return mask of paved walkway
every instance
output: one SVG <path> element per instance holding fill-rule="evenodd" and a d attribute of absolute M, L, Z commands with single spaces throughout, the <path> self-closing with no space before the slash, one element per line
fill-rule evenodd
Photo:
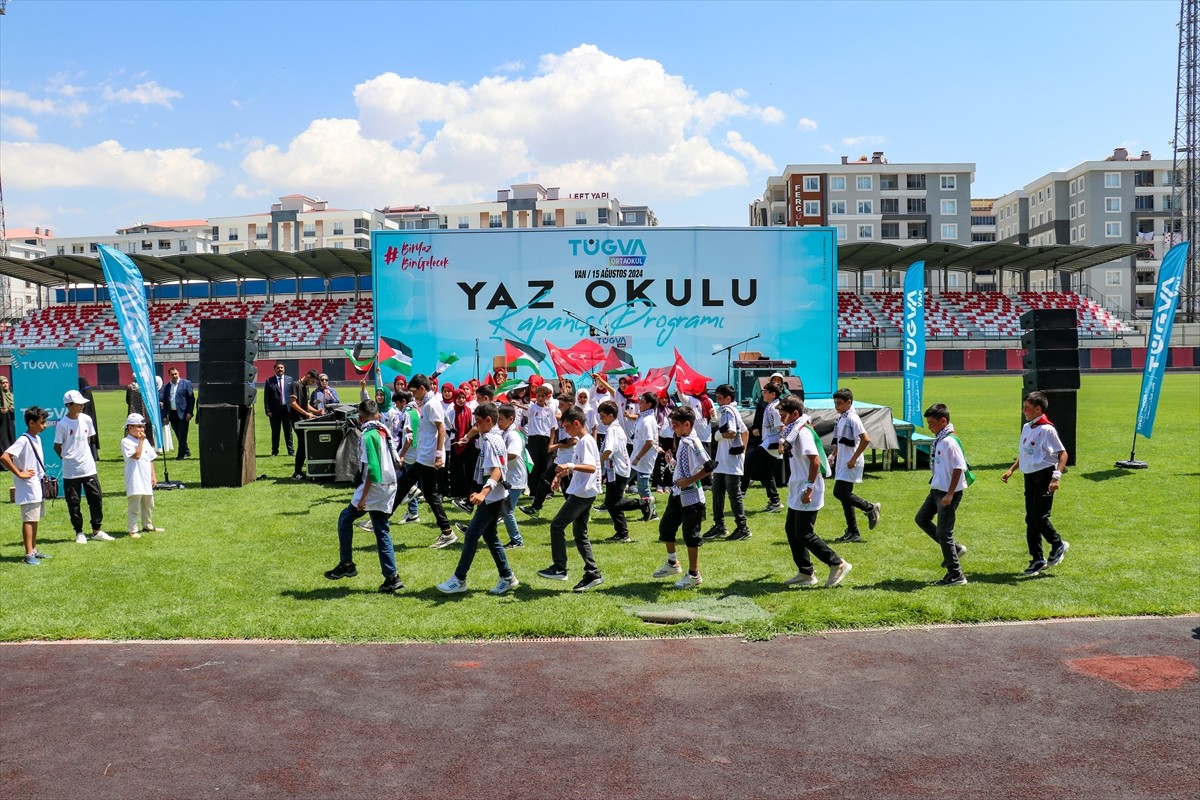
<path fill-rule="evenodd" d="M 436 645 L 350 645 L 237 642 L 16 644 L 0 646 L 0 797 L 7 798 L 490 798 L 1076 798 L 1196 798 L 1200 792 L 1200 616 L 838 633 L 753 643 L 732 639 L 526 642 Z"/>

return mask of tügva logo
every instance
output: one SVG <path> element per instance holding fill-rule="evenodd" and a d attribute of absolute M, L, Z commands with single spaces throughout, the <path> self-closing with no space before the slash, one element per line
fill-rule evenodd
<path fill-rule="evenodd" d="M 618 255 L 623 256 L 648 255 L 642 239 L 608 239 L 604 240 L 592 239 L 585 240 L 579 239 L 567 240 L 572 249 L 572 256 L 584 255 L 589 256 L 603 255 L 612 256 Z"/>

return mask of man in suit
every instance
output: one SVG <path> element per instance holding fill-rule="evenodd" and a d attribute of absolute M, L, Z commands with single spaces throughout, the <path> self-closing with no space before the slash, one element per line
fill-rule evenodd
<path fill-rule="evenodd" d="M 190 381 L 181 378 L 178 368 L 171 368 L 169 372 L 170 380 L 162 386 L 159 397 L 163 417 L 167 419 L 178 443 L 178 452 L 177 459 L 184 459 L 191 455 L 188 443 L 188 429 L 195 410 L 195 400 L 193 387 Z"/>
<path fill-rule="evenodd" d="M 266 380 L 264 390 L 265 412 L 270 422 L 272 441 L 272 456 L 277 456 L 279 452 L 280 436 L 281 428 L 284 434 L 288 456 L 294 456 L 292 417 L 289 400 L 294 379 L 285 375 L 285 366 L 281 360 L 274 363 L 274 375 Z"/>

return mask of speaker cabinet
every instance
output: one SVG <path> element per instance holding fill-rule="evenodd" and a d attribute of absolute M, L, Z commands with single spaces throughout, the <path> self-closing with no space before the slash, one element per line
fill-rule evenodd
<path fill-rule="evenodd" d="M 238 318 L 236 319 L 203 319 L 200 323 L 200 336 L 202 340 L 206 338 L 214 340 L 256 340 L 259 332 L 258 325 L 248 318 Z"/>
<path fill-rule="evenodd" d="M 1050 328 L 1029 330 L 1024 333 L 1021 338 L 1022 348 L 1026 350 L 1043 349 L 1059 350 L 1068 349 L 1077 349 L 1079 345 L 1078 328 Z"/>
<path fill-rule="evenodd" d="M 1023 393 L 1027 394 L 1033 391 L 1053 391 L 1076 390 L 1080 389 L 1080 371 L 1076 369 L 1027 371 L 1023 375 Z"/>
<path fill-rule="evenodd" d="M 253 363 L 239 360 L 235 361 L 206 361 L 202 360 L 199 364 L 199 379 L 201 384 L 255 383 L 257 377 L 257 369 Z"/>
<path fill-rule="evenodd" d="M 197 420 L 199 429 L 200 463 L 200 478 L 202 487 L 239 487 L 254 481 L 256 467 L 254 421 L 253 408 L 247 405 L 215 404 L 209 403 L 198 406 Z"/>
<path fill-rule="evenodd" d="M 247 318 L 237 319 L 202 319 L 200 327 L 199 368 L 200 399 L 209 404 L 254 405 L 257 395 L 256 387 L 257 371 L 254 362 L 258 348 L 258 326 Z"/>
<path fill-rule="evenodd" d="M 233 361 L 252 362 L 258 357 L 258 342 L 253 340 L 207 339 L 202 338 L 199 347 L 199 359 L 201 363 L 210 361 L 219 362 L 229 362 Z"/>
<path fill-rule="evenodd" d="M 224 404 L 253 406 L 255 403 L 259 389 L 255 383 L 222 383 L 202 384 L 199 389 L 198 400 L 211 404 Z"/>
<path fill-rule="evenodd" d="M 1020 324 L 1026 330 L 1033 329 L 1078 328 L 1077 313 L 1075 309 L 1033 309 L 1021 315 Z"/>
<path fill-rule="evenodd" d="M 1027 370 L 1035 371 L 1056 370 L 1079 370 L 1079 349 L 1066 349 L 1062 350 L 1037 348 L 1026 351 L 1023 357 L 1023 367 Z"/>
<path fill-rule="evenodd" d="M 1065 449 L 1068 454 L 1068 465 L 1073 466 L 1076 462 L 1077 418 L 1077 392 L 1069 390 L 1060 391 L 1043 389 L 1049 400 L 1049 407 L 1046 411 L 1046 415 L 1054 425 Z"/>

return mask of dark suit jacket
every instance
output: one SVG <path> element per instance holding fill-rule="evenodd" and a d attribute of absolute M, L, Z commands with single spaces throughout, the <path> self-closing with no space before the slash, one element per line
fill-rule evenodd
<path fill-rule="evenodd" d="M 281 377 L 273 374 L 266 380 L 264 388 L 264 403 L 266 413 L 273 415 L 280 412 L 287 412 L 292 386 L 294 379 L 286 375 Z M 284 400 L 280 400 L 280 380 L 283 384 L 282 392 Z"/>
<path fill-rule="evenodd" d="M 176 399 L 177 413 L 182 416 L 195 413 L 195 401 L 192 383 L 188 380 L 181 378 L 176 392 Z M 170 401 L 171 381 L 165 381 L 159 395 L 160 405 L 164 419 L 170 414 Z"/>

